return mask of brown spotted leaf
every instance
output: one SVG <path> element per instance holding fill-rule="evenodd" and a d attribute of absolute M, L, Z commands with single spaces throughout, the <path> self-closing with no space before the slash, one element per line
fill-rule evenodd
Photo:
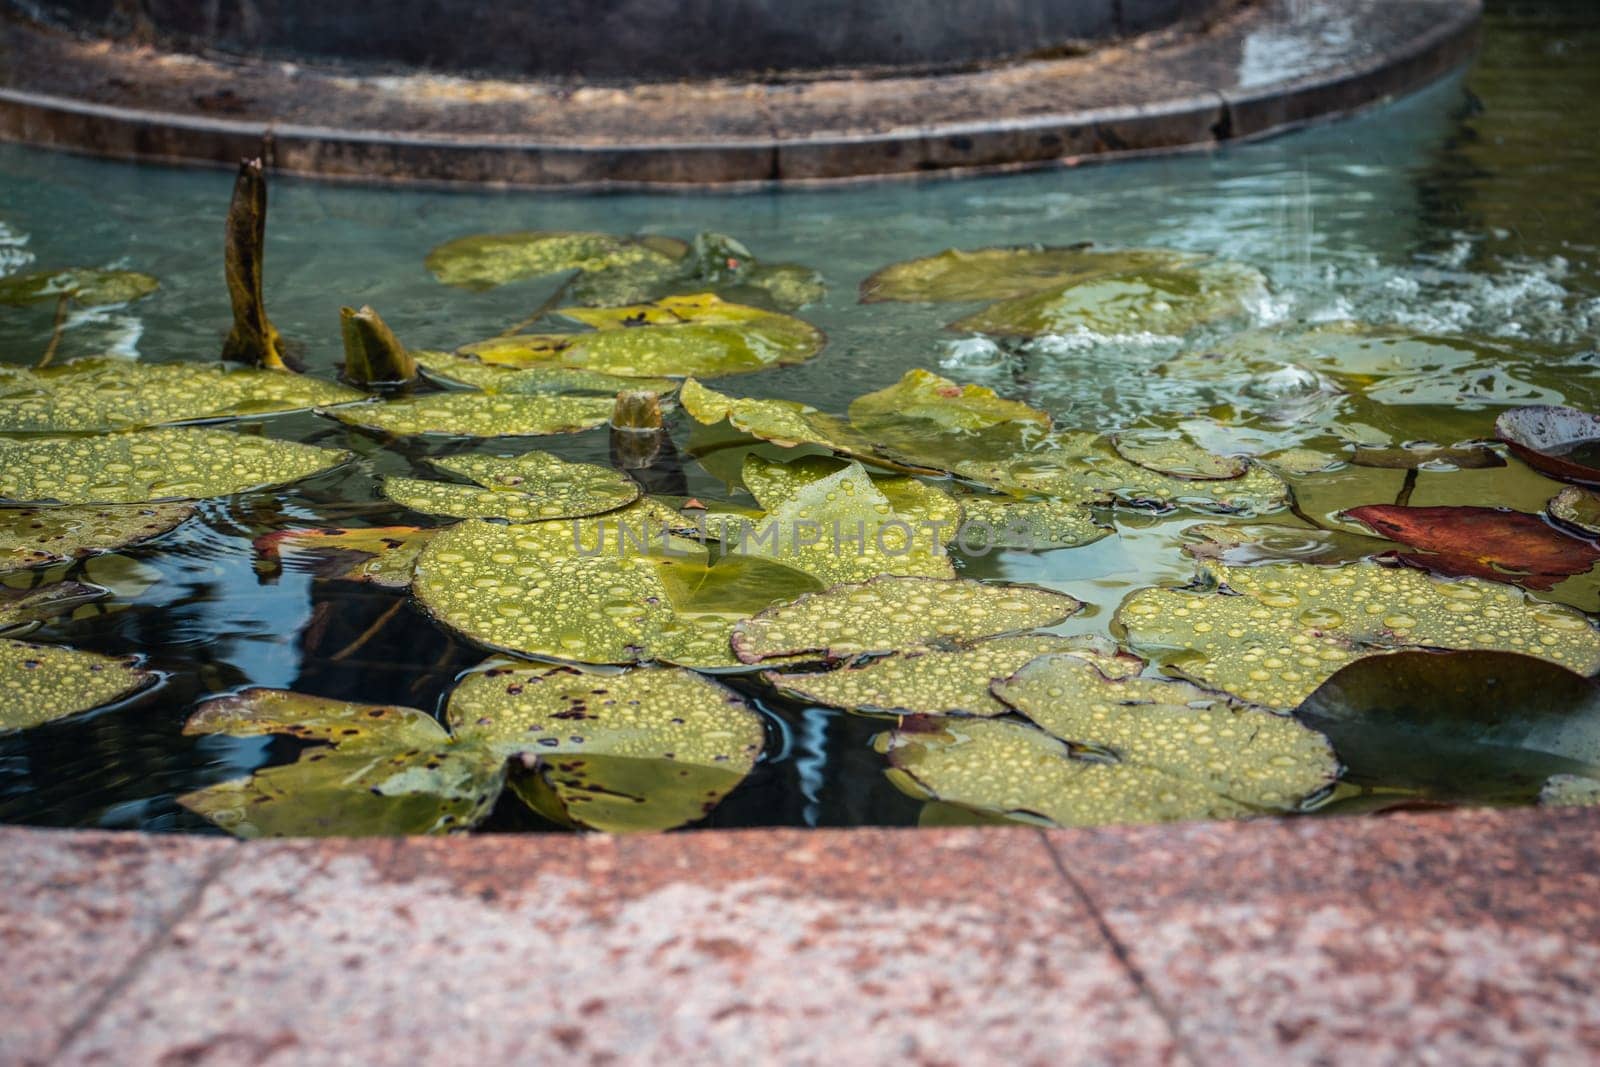
<path fill-rule="evenodd" d="M 1520 512 L 1486 507 L 1409 507 L 1394 505 L 1370 505 L 1344 511 L 1344 516 L 1360 522 L 1382 536 L 1422 551 L 1399 556 L 1405 562 L 1447 576 L 1470 576 L 1510 582 L 1534 589 L 1549 589 L 1567 577 L 1589 571 L 1600 557 L 1600 547 L 1562 532 L 1539 517 Z"/>

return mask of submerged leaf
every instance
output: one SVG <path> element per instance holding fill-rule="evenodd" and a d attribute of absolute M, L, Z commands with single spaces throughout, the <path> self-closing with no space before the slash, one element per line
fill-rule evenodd
<path fill-rule="evenodd" d="M 651 303 L 604 309 L 564 308 L 559 314 L 593 328 L 591 332 L 519 335 L 497 338 L 464 346 L 460 352 L 486 363 L 522 368 L 540 365 L 561 365 L 625 376 L 720 376 L 803 362 L 819 352 L 827 340 L 821 331 L 798 318 L 749 306 L 725 302 L 711 293 L 669 297 Z"/>
<path fill-rule="evenodd" d="M 864 304 L 885 301 L 920 302 L 951 302 L 1013 299 L 1125 271 L 1186 265 L 1200 258 L 1168 250 L 1099 251 L 1085 244 L 1061 247 L 1032 246 L 987 248 L 970 251 L 950 249 L 932 256 L 900 262 L 881 269 L 860 284 L 860 299 Z"/>
<path fill-rule="evenodd" d="M 43 584 L 16 588 L 0 584 L 0 632 L 9 632 L 71 612 L 81 605 L 97 600 L 108 593 L 107 589 L 74 581 L 50 581 Z"/>
<path fill-rule="evenodd" d="M 364 394 L 335 383 L 285 372 L 181 362 L 154 364 L 113 358 L 89 358 L 38 371 L 13 370 L 0 377 L 0 433 L 102 432 L 198 421 L 241 418 L 341 404 L 364 399 Z"/>
<path fill-rule="evenodd" d="M 1505 466 L 1505 461 L 1491 449 L 1483 445 L 1451 446 L 1407 444 L 1388 448 L 1356 447 L 1349 460 L 1353 465 L 1391 469 L 1447 471 L 1452 470 L 1485 469 Z"/>
<path fill-rule="evenodd" d="M 258 559 L 258 570 L 274 571 L 281 567 L 284 555 L 297 564 L 303 556 L 306 560 L 300 568 L 321 579 L 359 581 L 389 588 L 405 589 L 410 586 L 416 559 L 435 531 L 411 526 L 389 526 L 372 528 L 283 530 L 257 537 L 253 543 Z"/>
<path fill-rule="evenodd" d="M 1112 675 L 1139 672 L 1144 662 L 1110 648 L 1098 648 L 1086 638 L 1045 635 L 1021 635 L 977 641 L 969 646 L 947 650 L 935 649 L 893 654 L 861 664 L 824 672 L 803 674 L 768 672 L 762 677 L 791 699 L 868 714 L 998 716 L 1012 710 L 991 692 L 991 683 L 1008 677 L 1039 656 L 1063 651 L 1090 658 Z"/>
<path fill-rule="evenodd" d="M 195 513 L 193 505 L 185 503 L 132 506 L 86 506 L 0 509 L 0 572 L 65 562 L 115 550 L 155 538 L 177 527 Z"/>
<path fill-rule="evenodd" d="M 1600 494 L 1576 487 L 1568 487 L 1548 502 L 1547 511 L 1551 518 L 1564 525 L 1590 535 L 1600 535 Z"/>
<path fill-rule="evenodd" d="M 765 611 L 735 627 L 732 640 L 735 653 L 746 664 L 781 656 L 815 654 L 820 658 L 839 660 L 863 654 L 901 652 L 1054 626 L 1081 609 L 1081 603 L 1068 595 L 1032 586 L 985 584 L 970 580 L 903 577 L 884 577 L 857 584 L 841 585 Z"/>
<path fill-rule="evenodd" d="M 1341 769 L 1327 738 L 1289 717 L 1237 703 L 1226 697 L 1177 680 L 1127 676 L 1110 678 L 1092 661 L 1069 652 L 1035 659 L 1011 677 L 992 686 L 994 695 L 1058 738 L 1113 754 L 1120 764 L 1148 767 L 1199 785 L 1252 808 L 1288 810 L 1335 781 Z"/>
<path fill-rule="evenodd" d="M 159 289 L 159 281 L 150 275 L 124 270 L 105 270 L 86 268 L 69 268 L 61 270 L 7 276 L 0 279 L 0 304 L 16 306 L 66 299 L 85 307 L 128 303 L 149 295 Z"/>
<path fill-rule="evenodd" d="M 111 657 L 85 651 L 0 639 L 0 731 L 29 728 L 112 703 L 156 681 L 157 675 L 140 667 L 135 657 Z"/>
<path fill-rule="evenodd" d="M 1537 803 L 1544 807 L 1579 807 L 1600 806 L 1600 780 L 1592 777 L 1557 773 L 1549 778 L 1539 792 Z"/>
<path fill-rule="evenodd" d="M 458 238 L 435 247 L 426 258 L 426 267 L 441 283 L 471 290 L 486 290 L 514 281 L 569 271 L 591 272 L 642 264 L 669 266 L 688 251 L 682 243 L 658 238 L 621 237 L 593 232 L 527 231 L 511 233 L 475 235 Z"/>
<path fill-rule="evenodd" d="M 1561 480 L 1600 486 L 1600 416 L 1567 407 L 1539 405 L 1512 409 L 1501 414 L 1495 424 L 1497 436 L 1507 444 L 1515 455 L 1536 470 Z"/>
<path fill-rule="evenodd" d="M 1537 516 L 1498 508 L 1472 507 L 1409 507 L 1393 505 L 1370 505 L 1343 512 L 1344 517 L 1356 520 L 1385 538 L 1423 551 L 1399 555 L 1400 560 L 1436 573 L 1451 576 L 1471 576 L 1518 584 L 1531 589 L 1548 590 L 1567 577 L 1589 571 L 1600 558 L 1600 547 L 1562 532 Z"/>
<path fill-rule="evenodd" d="M 298 443 L 254 437 L 218 430 L 183 428 L 109 434 L 97 437 L 46 438 L 0 441 L 0 500 L 22 503 L 129 504 L 168 500 L 195 500 L 287 484 L 336 467 L 350 458 L 348 453 Z"/>
<path fill-rule="evenodd" d="M 333 408 L 326 413 L 345 423 L 396 435 L 442 435 L 485 438 L 505 436 L 541 436 L 576 432 L 600 426 L 608 421 L 613 403 L 610 397 L 466 392 L 448 392 L 413 398 Z"/>
<path fill-rule="evenodd" d="M 667 829 L 703 818 L 752 770 L 765 744 L 762 718 L 732 691 L 691 671 L 645 667 L 616 674 L 584 674 L 565 668 L 495 669 L 468 675 L 451 695 L 447 718 L 459 739 L 532 764 L 532 780 L 513 779 L 513 788 L 536 809 L 561 823 L 610 832 Z"/>
<path fill-rule="evenodd" d="M 1239 568 L 1207 563 L 1205 570 L 1219 590 L 1200 593 L 1163 588 L 1139 590 L 1124 601 L 1114 619 L 1136 651 L 1168 654 L 1172 666 L 1201 683 L 1268 707 L 1293 708 L 1341 666 L 1365 656 L 1406 648 L 1487 649 L 1526 652 L 1587 674 L 1600 669 L 1600 636 L 1581 613 L 1565 607 L 1532 601 L 1514 587 L 1474 579 L 1440 580 L 1410 569 L 1358 563 L 1336 568 L 1281 564 Z"/>
<path fill-rule="evenodd" d="M 595 515 L 619 509 L 639 498 L 641 491 L 637 483 L 621 472 L 593 464 L 567 462 L 549 453 L 531 452 L 511 457 L 468 455 L 432 461 L 434 466 L 477 483 L 470 485 L 397 477 L 383 479 L 383 495 L 417 512 L 467 518 L 502 518 L 518 523 Z"/>
<path fill-rule="evenodd" d="M 1295 710 L 1296 717 L 1329 736 L 1344 759 L 1352 781 L 1416 790 L 1440 799 L 1527 803 L 1539 796 L 1548 778 L 1555 775 L 1600 776 L 1600 689 L 1593 680 L 1545 661 L 1506 652 L 1471 651 L 1446 653 L 1408 652 L 1357 661 L 1331 676 Z"/>
<path fill-rule="evenodd" d="M 1213 560 L 1231 566 L 1250 566 L 1265 563 L 1291 562 L 1325 564 L 1352 562 L 1390 550 L 1391 546 L 1381 539 L 1332 530 L 1269 523 L 1224 525 L 1207 523 L 1187 527 L 1183 532 L 1186 537 L 1197 539 L 1183 545 L 1184 553 L 1197 560 Z"/>

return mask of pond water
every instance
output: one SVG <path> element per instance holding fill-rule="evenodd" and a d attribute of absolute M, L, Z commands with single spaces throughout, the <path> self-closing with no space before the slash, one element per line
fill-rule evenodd
<path fill-rule="evenodd" d="M 735 236 L 765 262 L 797 262 L 820 270 L 828 293 L 797 313 L 827 333 L 828 346 L 810 362 L 712 382 L 731 394 L 801 400 L 833 413 L 919 366 L 1046 410 L 1062 427 L 1101 432 L 1180 427 L 1211 450 L 1266 455 L 1292 448 L 1492 438 L 1495 415 L 1516 404 L 1559 403 L 1600 411 L 1600 145 L 1591 107 L 1600 89 L 1600 19 L 1588 3 L 1491 4 L 1483 52 L 1473 70 L 1355 119 L 1217 153 L 1002 177 L 739 195 L 561 195 L 364 188 L 275 179 L 266 248 L 267 308 L 314 373 L 331 379 L 341 358 L 338 307 L 372 304 L 411 348 L 446 349 L 496 334 L 540 305 L 557 284 L 548 277 L 473 293 L 439 284 L 422 263 L 429 248 L 466 234 L 528 229 Z M 35 628 L 26 639 L 112 654 L 137 652 L 164 675 L 158 686 L 107 709 L 0 736 L 0 820 L 43 825 L 217 831 L 175 801 L 179 795 L 295 756 L 301 746 L 284 738 L 186 737 L 182 724 L 202 699 L 249 685 L 355 701 L 438 709 L 460 674 L 484 660 L 483 649 L 435 624 L 396 589 L 320 580 L 298 568 L 263 575 L 251 540 L 277 528 L 428 523 L 379 495 L 376 480 L 472 447 L 458 439 L 410 438 L 388 443 L 324 417 L 304 412 L 259 421 L 268 436 L 354 450 L 359 460 L 272 493 L 206 500 L 195 518 L 154 542 L 81 562 L 74 573 L 112 595 Z M 220 260 L 231 174 L 132 166 L 0 145 L 0 274 L 70 265 L 125 267 L 158 276 L 161 290 L 136 304 L 72 311 L 55 361 L 109 351 L 158 361 L 214 359 L 231 320 Z M 1086 242 L 1109 248 L 1172 248 L 1250 265 L 1271 283 L 1239 313 L 1183 337 L 1086 329 L 1012 341 L 944 328 L 982 304 L 858 303 L 857 285 L 885 265 L 954 248 Z M 1356 466 L 1294 480 L 1296 511 L 1232 518 L 1190 510 L 1102 509 L 1116 534 L 1077 548 L 957 555 L 960 575 L 1038 584 L 1086 603 L 1058 632 L 1109 635 L 1116 606 L 1135 590 L 1190 581 L 1196 562 L 1181 550 L 1195 523 L 1269 521 L 1291 528 L 1371 532 L 1335 513 L 1362 504 L 1505 506 L 1536 514 L 1563 487 L 1513 459 L 1488 469 L 1406 471 Z M 895 723 L 784 699 L 748 677 L 731 683 L 758 705 L 769 737 L 763 761 L 696 826 L 907 824 L 969 815 L 914 799 L 891 782 L 872 739 Z M 1314 410 L 1320 394 L 1281 352 L 1213 374 L 1157 370 L 1178 355 L 1225 351 L 1251 330 L 1282 338 L 1351 319 L 1420 336 L 1475 337 L 1482 346 L 1426 349 L 1398 385 L 1352 363 L 1374 403 L 1331 428 Z M 52 335 L 50 308 L 0 308 L 0 361 L 32 366 Z M 508 449 L 607 463 L 605 429 L 513 441 Z M 1600 611 L 1600 583 L 1584 571 L 1530 597 Z M 507 792 L 479 830 L 556 830 Z M 729 487 L 687 459 L 676 494 L 727 500 Z M 692 421 L 679 411 L 668 420 L 680 449 L 692 448 Z M 1364 803 L 1357 786 L 1343 785 L 1321 811 Z"/>

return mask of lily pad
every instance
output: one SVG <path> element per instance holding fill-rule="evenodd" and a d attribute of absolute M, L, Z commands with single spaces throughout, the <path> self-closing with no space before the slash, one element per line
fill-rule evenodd
<path fill-rule="evenodd" d="M 1495 424 L 1497 436 L 1509 446 L 1513 454 L 1536 470 L 1564 481 L 1600 486 L 1600 417 L 1568 407 L 1540 405 L 1516 408 L 1501 414 Z"/>
<path fill-rule="evenodd" d="M 987 584 L 969 580 L 882 576 L 863 583 L 837 586 L 767 610 L 734 627 L 733 651 L 747 664 L 775 657 L 814 654 L 818 659 L 841 660 L 860 655 L 902 652 L 1028 631 L 1058 624 L 1079 610 L 1082 604 L 1068 595 L 1032 586 Z"/>
<path fill-rule="evenodd" d="M 1184 553 L 1197 560 L 1213 560 L 1229 566 L 1249 566 L 1267 563 L 1295 562 L 1313 564 L 1331 564 L 1352 562 L 1392 550 L 1391 545 L 1382 539 L 1332 530 L 1269 523 L 1221 524 L 1206 523 L 1187 527 L 1182 533 L 1191 540 L 1183 546 Z"/>
<path fill-rule="evenodd" d="M 476 486 L 399 477 L 386 478 L 381 488 L 385 496 L 417 512 L 467 518 L 503 518 L 517 523 L 588 516 L 613 511 L 635 501 L 641 494 L 639 485 L 623 473 L 599 465 L 569 462 L 547 453 L 531 452 L 512 457 L 470 455 L 434 460 L 433 466 L 475 482 Z"/>
<path fill-rule="evenodd" d="M 180 796 L 177 802 L 238 836 L 248 837 L 439 833 L 468 828 L 486 815 L 503 789 L 504 758 L 481 745 L 460 745 L 428 714 L 413 708 L 359 704 L 277 690 L 253 689 L 204 703 L 185 724 L 184 733 L 243 736 L 284 735 L 311 743 L 292 764 L 262 768 L 247 777 L 227 781 Z"/>
<path fill-rule="evenodd" d="M 249 436 L 220 430 L 176 428 L 110 434 L 96 437 L 40 438 L 0 441 L 0 499 L 15 503 L 130 504 L 170 500 L 196 500 L 287 484 L 336 467 L 350 458 L 348 453 L 298 443 Z"/>
<path fill-rule="evenodd" d="M 339 404 L 364 399 L 364 394 L 341 385 L 288 372 L 181 362 L 156 364 L 112 358 L 89 358 L 38 371 L 13 370 L 0 379 L 0 434 L 99 432 L 199 421 L 242 418 Z"/>
<path fill-rule="evenodd" d="M 822 331 L 792 316 L 724 301 L 711 293 L 662 298 L 652 303 L 604 309 L 565 308 L 559 314 L 593 328 L 587 333 L 533 334 L 502 337 L 464 346 L 460 351 L 485 363 L 522 368 L 541 365 L 560 365 L 631 377 L 680 376 L 720 376 L 803 362 L 819 352 L 827 340 Z"/>
<path fill-rule="evenodd" d="M 1032 815 L 1064 827 L 1248 816 L 1256 811 L 1201 784 L 1143 765 L 1094 761 L 1076 757 L 1070 745 L 1030 725 L 1003 719 L 916 719 L 887 738 L 891 780 L 911 795 L 1007 815 Z"/>
<path fill-rule="evenodd" d="M 624 377 L 591 370 L 553 365 L 541 365 L 522 368 L 485 362 L 469 356 L 432 352 L 418 352 L 414 356 L 427 376 L 438 383 L 469 386 L 489 393 L 522 394 L 570 394 L 612 397 L 624 390 L 645 389 L 665 395 L 674 391 L 679 384 L 675 379 Z"/>
<path fill-rule="evenodd" d="M 1109 275 L 1161 267 L 1180 267 L 1201 258 L 1167 250 L 1138 250 L 1102 251 L 1085 244 L 1060 247 L 1032 246 L 986 248 L 970 251 L 950 249 L 932 256 L 900 262 L 881 269 L 860 284 L 861 303 L 889 301 L 914 302 L 939 302 L 992 301 L 1019 298 Z"/>
<path fill-rule="evenodd" d="M 1192 782 L 1252 808 L 1288 810 L 1332 784 L 1341 769 L 1327 738 L 1294 719 L 1245 705 L 1182 681 L 1128 676 L 1108 678 L 1094 662 L 1071 653 L 1042 656 L 992 687 L 994 695 L 1058 738 L 1113 754 L 1120 764 L 1147 767 Z"/>
<path fill-rule="evenodd" d="M 513 789 L 536 810 L 563 824 L 610 832 L 664 830 L 703 818 L 750 773 L 766 744 L 762 718 L 741 697 L 715 682 L 685 670 L 647 668 L 606 675 L 582 674 L 566 668 L 496 669 L 467 676 L 450 697 L 448 719 L 458 738 L 533 764 L 531 777 L 513 779 Z"/>
<path fill-rule="evenodd" d="M 441 435 L 484 438 L 507 436 L 540 436 L 579 432 L 607 423 L 614 403 L 612 397 L 468 392 L 447 392 L 412 398 L 334 408 L 325 412 L 345 423 L 394 435 Z"/>
<path fill-rule="evenodd" d="M 323 579 L 365 582 L 387 588 L 403 589 L 410 587 L 416 559 L 435 531 L 411 526 L 387 526 L 370 528 L 285 530 L 262 535 L 254 540 L 258 571 L 270 573 L 282 567 L 285 556 L 295 566 Z"/>
<path fill-rule="evenodd" d="M 1600 494 L 1576 487 L 1568 487 L 1548 502 L 1547 511 L 1551 518 L 1564 525 L 1590 535 L 1600 535 Z"/>
<path fill-rule="evenodd" d="M 1112 649 L 1097 649 L 1088 638 L 1045 635 L 1020 635 L 977 641 L 966 647 L 893 654 L 858 665 L 817 673 L 764 673 L 764 680 L 792 699 L 866 714 L 998 716 L 1013 710 L 989 691 L 992 682 L 1004 680 L 1035 658 L 1064 651 L 1089 657 L 1113 675 L 1139 672 L 1144 661 Z"/>
<path fill-rule="evenodd" d="M 671 265 L 688 251 L 684 243 L 662 238 L 621 237 L 597 232 L 526 231 L 461 237 L 435 247 L 426 258 L 427 269 L 443 284 L 479 291 L 490 289 L 510 282 L 568 271 L 590 272 L 640 264 Z"/>
<path fill-rule="evenodd" d="M 1469 578 L 1442 581 L 1419 571 L 1364 562 L 1336 568 L 1291 564 L 1238 567 L 1204 564 L 1211 590 L 1146 589 L 1130 595 L 1117 611 L 1115 621 L 1136 651 L 1167 655 L 1171 666 L 1204 685 L 1268 707 L 1293 708 L 1343 665 L 1364 657 L 1409 648 L 1480 649 L 1525 652 L 1588 674 L 1600 669 L 1600 636 L 1581 613 L 1565 607 L 1533 601 L 1515 587 Z"/>
<path fill-rule="evenodd" d="M 195 513 L 193 506 L 186 503 L 133 506 L 88 506 L 0 509 L 0 572 L 56 564 L 116 550 L 155 538 L 177 527 Z"/>
<path fill-rule="evenodd" d="M 99 586 L 72 581 L 49 581 L 42 584 L 19 587 L 0 585 L 0 633 L 14 633 L 19 630 L 73 611 L 78 607 L 108 595 L 108 590 Z"/>
<path fill-rule="evenodd" d="M 159 675 L 141 668 L 135 657 L 113 657 L 67 648 L 32 644 L 0 638 L 0 731 L 25 729 L 109 704 L 152 684 Z"/>
<path fill-rule="evenodd" d="M 827 290 L 818 272 L 797 264 L 767 263 L 759 261 L 744 244 L 726 235 L 706 232 L 696 235 L 686 255 L 669 262 L 648 259 L 581 274 L 571 283 L 570 294 L 577 303 L 592 306 L 615 306 L 641 303 L 666 296 L 714 290 L 725 299 L 769 305 L 780 311 L 792 311 L 821 299 Z"/>
<path fill-rule="evenodd" d="M 12 275 L 0 279 L 0 304 L 18 306 L 59 300 L 64 297 L 81 306 L 87 307 L 127 303 L 147 296 L 159 289 L 159 281 L 152 276 L 133 271 L 84 268 L 70 268 L 61 270 Z"/>
<path fill-rule="evenodd" d="M 1409 444 L 1386 448 L 1356 447 L 1348 461 L 1358 466 L 1392 469 L 1441 471 L 1498 468 L 1505 466 L 1505 461 L 1490 448 L 1480 445 L 1452 446 Z"/>
<path fill-rule="evenodd" d="M 1465 506 L 1443 507 L 1411 507 L 1392 505 L 1370 505 L 1349 510 L 1343 516 L 1356 520 L 1383 537 L 1422 551 L 1397 555 L 1401 561 L 1444 576 L 1471 576 L 1513 583 L 1532 589 L 1547 590 L 1571 576 L 1589 571 L 1600 558 L 1600 546 L 1563 532 L 1538 516 L 1505 509 Z"/>
<path fill-rule="evenodd" d="M 1550 776 L 1561 775 L 1600 776 L 1600 689 L 1593 680 L 1545 661 L 1505 652 L 1474 651 L 1445 653 L 1408 652 L 1360 660 L 1335 673 L 1296 709 L 1295 716 L 1330 737 L 1347 764 L 1351 781 L 1412 789 L 1437 799 L 1527 803 L 1537 799 Z"/>
<path fill-rule="evenodd" d="M 1110 534 L 1113 528 L 1098 523 L 1089 505 L 1067 500 L 1019 500 L 1003 496 L 967 492 L 957 497 L 964 516 L 959 530 L 958 547 L 968 553 L 1004 548 L 1031 551 L 1076 547 L 1092 543 Z"/>
<path fill-rule="evenodd" d="M 1113 448 L 1122 458 L 1142 468 L 1183 480 L 1207 481 L 1236 479 L 1245 475 L 1250 467 L 1247 460 L 1237 456 L 1226 456 L 1210 453 L 1171 433 L 1136 432 L 1119 434 L 1112 438 Z"/>

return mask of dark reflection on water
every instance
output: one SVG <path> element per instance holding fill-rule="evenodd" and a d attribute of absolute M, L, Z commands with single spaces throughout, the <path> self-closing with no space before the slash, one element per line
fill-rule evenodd
<path fill-rule="evenodd" d="M 764 257 L 819 266 L 832 289 L 806 316 L 830 333 L 831 347 L 815 362 L 729 383 L 735 391 L 759 391 L 835 408 L 919 365 L 985 384 L 1048 408 L 1069 425 L 1108 429 L 1201 404 L 1201 397 L 1148 372 L 1172 348 L 1153 338 L 1068 338 L 1008 348 L 942 331 L 943 309 L 855 304 L 856 283 L 886 262 L 957 246 L 1081 240 L 1202 250 L 1249 262 L 1271 275 L 1277 296 L 1255 315 L 1265 325 L 1350 316 L 1444 332 L 1482 332 L 1537 343 L 1552 380 L 1572 402 L 1593 403 L 1600 296 L 1600 145 L 1592 109 L 1600 93 L 1600 10 L 1591 2 L 1493 3 L 1477 69 L 1363 118 L 1212 155 L 968 181 L 742 196 L 467 195 L 280 182 L 274 189 L 267 266 L 269 304 L 282 331 L 305 342 L 310 366 L 326 374 L 338 358 L 338 305 L 372 303 L 412 347 L 445 347 L 494 333 L 543 301 L 549 286 L 534 282 L 476 295 L 438 286 L 421 267 L 425 249 L 461 233 L 529 227 L 735 234 Z M 140 651 L 166 675 L 159 687 L 93 714 L 0 738 L 0 820 L 67 826 L 208 829 L 173 803 L 173 795 L 291 754 L 287 741 L 183 738 L 180 726 L 198 699 L 246 685 L 289 687 L 337 698 L 438 708 L 455 678 L 484 655 L 431 623 L 400 593 L 315 581 L 291 568 L 269 581 L 254 570 L 250 539 L 289 525 L 433 523 L 380 500 L 375 480 L 469 445 L 383 441 L 308 414 L 264 421 L 261 432 L 353 450 L 358 461 L 269 498 L 210 502 L 174 535 L 88 568 L 114 599 L 39 630 L 38 638 L 104 652 Z M 113 348 L 155 359 L 214 357 L 229 319 L 217 247 L 230 182 L 225 174 L 131 167 L 0 146 L 0 263 L 124 265 L 159 275 L 164 289 L 141 305 L 79 315 L 67 333 L 62 358 Z M 769 719 L 769 759 L 703 823 L 710 826 L 903 824 L 916 821 L 921 807 L 889 785 L 869 741 L 883 722 L 798 706 L 741 681 Z M 1048 583 L 1091 603 L 1068 630 L 1098 632 L 1128 589 L 1187 576 L 1177 535 L 1195 516 L 1119 519 L 1119 536 L 1079 550 L 961 560 L 964 573 Z M 0 317 L 0 359 L 30 364 L 49 337 L 49 314 L 7 310 Z M 721 485 L 693 463 L 667 460 L 645 475 L 653 492 L 721 496 Z M 507 450 L 548 449 L 569 458 L 607 461 L 606 437 L 596 434 L 506 444 Z M 485 830 L 548 829 L 508 793 Z"/>

